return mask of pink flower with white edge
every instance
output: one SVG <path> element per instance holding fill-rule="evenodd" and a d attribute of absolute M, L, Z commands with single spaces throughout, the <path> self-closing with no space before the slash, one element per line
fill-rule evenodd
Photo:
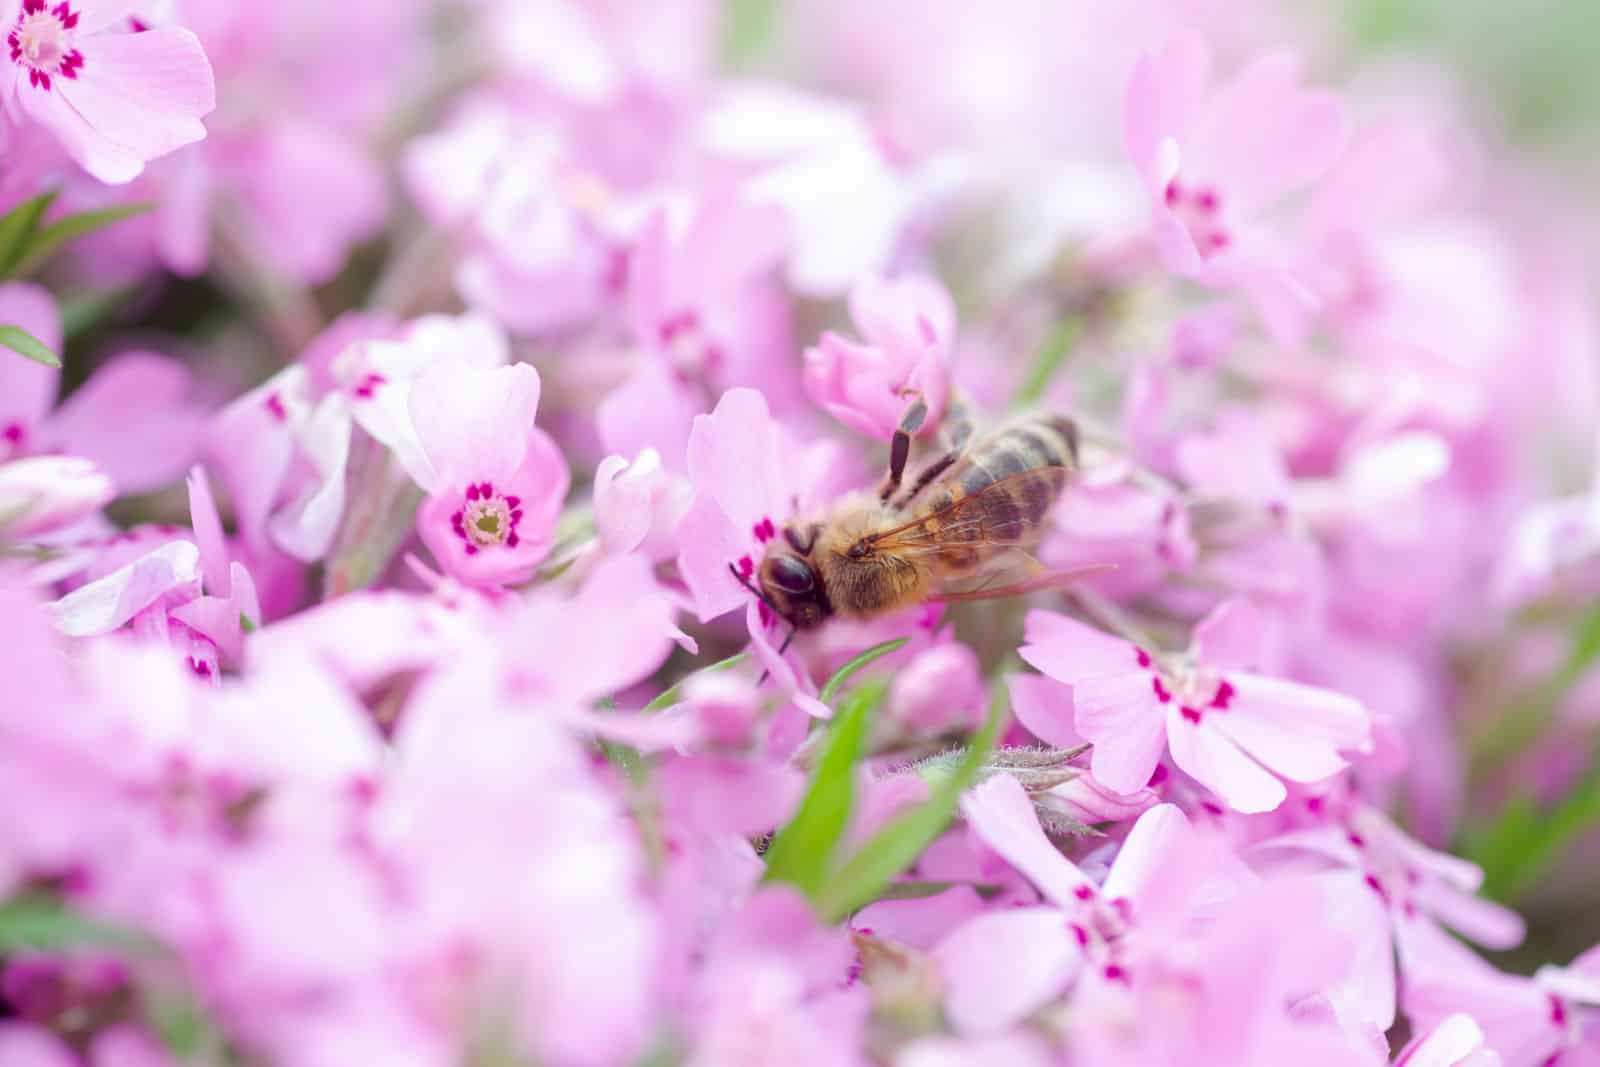
<path fill-rule="evenodd" d="M 1274 333 L 1294 337 L 1314 305 L 1312 290 L 1289 269 L 1290 254 L 1273 230 L 1260 220 L 1282 201 L 1306 187 L 1333 166 L 1344 146 L 1346 121 L 1343 105 L 1333 94 L 1301 88 L 1299 59 L 1286 51 L 1261 55 L 1225 85 L 1213 84 L 1211 50 L 1198 35 L 1186 34 L 1139 60 L 1129 82 L 1124 103 L 1125 144 L 1151 198 L 1157 244 L 1167 269 L 1212 288 L 1242 290 Z"/>
<path fill-rule="evenodd" d="M 1419 1035 L 1403 1049 L 1393 1062 L 1393 1067 L 1501 1067 L 1503 1061 L 1496 1051 L 1487 1045 L 1483 1030 L 1469 1014 L 1457 1013 L 1445 1018 L 1426 1032 Z"/>
<path fill-rule="evenodd" d="M 955 307 L 947 291 L 934 280 L 914 277 L 892 280 L 872 279 L 857 284 L 850 294 L 851 314 L 866 343 L 855 343 L 829 331 L 805 355 L 805 385 L 811 399 L 848 426 L 883 441 L 891 438 L 912 398 L 919 395 L 929 407 L 922 433 L 931 433 L 942 417 L 950 390 L 950 360 L 956 325 Z"/>
<path fill-rule="evenodd" d="M 488 588 L 527 581 L 552 549 L 556 523 L 571 480 L 565 459 L 552 439 L 534 425 L 540 390 L 539 373 L 525 363 L 485 370 L 446 360 L 416 378 L 408 405 L 420 453 L 398 457 L 427 496 L 417 515 L 417 531 L 444 571 L 465 584 Z"/>
<path fill-rule="evenodd" d="M 1335 692 L 1260 675 L 1242 667 L 1261 628 L 1252 618 L 1255 610 L 1243 601 L 1227 601 L 1196 627 L 1194 643 L 1185 655 L 1163 655 L 1051 611 L 1030 612 L 1021 658 L 1072 690 L 1072 733 L 1094 744 L 1090 770 L 1101 783 L 1118 793 L 1132 793 L 1146 784 L 1168 750 L 1174 763 L 1238 812 L 1273 811 L 1287 796 L 1281 778 L 1310 783 L 1329 778 L 1348 765 L 1342 752 L 1368 751 L 1371 744 L 1371 717 L 1358 702 Z M 1049 726 L 1036 722 L 1028 726 L 1048 741 Z"/>
<path fill-rule="evenodd" d="M 0 539 L 16 541 L 35 537 L 70 526 L 95 513 L 117 495 L 109 478 L 92 461 L 70 456 L 47 456 L 0 463 Z"/>
<path fill-rule="evenodd" d="M 216 107 L 212 69 L 197 38 L 187 30 L 173 26 L 133 33 L 122 32 L 129 4 L 115 0 L 60 1 L 14 0 L 0 10 L 0 24 L 7 27 L 6 46 L 10 64 L 9 77 L 0 78 L 0 95 L 14 120 L 26 117 L 49 129 L 78 163 L 94 177 L 110 184 L 135 179 L 146 163 L 206 136 L 200 120 Z"/>

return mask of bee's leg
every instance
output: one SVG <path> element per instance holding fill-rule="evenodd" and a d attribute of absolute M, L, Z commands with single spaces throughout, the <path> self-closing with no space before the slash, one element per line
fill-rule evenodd
<path fill-rule="evenodd" d="M 959 397 L 952 395 L 946 414 L 941 424 L 940 433 L 946 452 L 923 469 L 909 489 L 896 503 L 895 507 L 902 508 L 908 505 L 925 489 L 957 462 L 964 453 L 973 433 L 973 424 L 969 410 Z"/>
<path fill-rule="evenodd" d="M 900 486 L 909 456 L 912 437 L 920 430 L 927 415 L 927 404 L 919 392 L 905 411 L 891 441 L 889 468 L 885 482 L 880 491 L 880 500 L 887 502 Z"/>

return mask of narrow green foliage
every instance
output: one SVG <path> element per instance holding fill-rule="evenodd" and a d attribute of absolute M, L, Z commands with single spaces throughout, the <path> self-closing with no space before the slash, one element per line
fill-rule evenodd
<path fill-rule="evenodd" d="M 0 326 L 0 346 L 4 346 L 33 361 L 58 369 L 62 366 L 59 356 L 43 343 L 19 326 L 7 324 Z"/>
<path fill-rule="evenodd" d="M 151 1030 L 172 1054 L 177 1062 L 195 1067 L 221 1065 L 230 1062 L 226 1043 L 220 1031 L 193 997 L 185 992 L 174 992 L 149 999 L 146 1014 Z"/>
<path fill-rule="evenodd" d="M 836 922 L 879 897 L 896 876 L 910 866 L 949 825 L 963 792 L 974 782 L 987 761 L 1006 713 L 1006 689 L 997 681 L 986 721 L 959 764 L 933 786 L 926 801 L 888 821 L 828 879 L 817 898 L 819 912 L 826 922 Z"/>
<path fill-rule="evenodd" d="M 1472 776 L 1477 780 L 1520 755 L 1542 736 L 1560 704 L 1600 656 L 1600 604 L 1596 604 L 1580 619 L 1574 629 L 1567 656 L 1559 670 L 1534 690 L 1524 702 L 1502 715 L 1489 730 L 1476 738 L 1472 746 Z"/>
<path fill-rule="evenodd" d="M 33 232 L 22 249 L 10 273 L 17 276 L 26 276 L 45 262 L 69 242 L 124 220 L 149 212 L 154 205 L 147 203 L 137 203 L 69 215 Z"/>
<path fill-rule="evenodd" d="M 62 318 L 63 331 L 68 340 L 76 338 L 104 323 L 124 305 L 135 292 L 134 288 L 114 288 L 88 291 L 63 297 L 58 301 Z"/>
<path fill-rule="evenodd" d="M 908 881 L 892 882 L 874 897 L 874 901 L 926 899 L 960 886 L 970 887 L 981 897 L 987 899 L 999 894 L 1002 887 L 993 884 L 949 881 Z"/>
<path fill-rule="evenodd" d="M 31 894 L 14 897 L 0 905 L 0 957 L 23 951 L 60 952 L 87 946 L 118 949 L 141 954 L 155 954 L 162 951 L 161 943 L 140 931 L 77 914 L 52 897 Z"/>
<path fill-rule="evenodd" d="M 1491 827 L 1465 841 L 1464 853 L 1485 868 L 1484 894 L 1506 903 L 1515 902 L 1548 875 L 1577 840 L 1600 823 L 1600 765 L 1594 765 L 1556 805 L 1544 811 L 1527 793 L 1514 794 Z"/>
<path fill-rule="evenodd" d="M 869 664 L 903 647 L 909 639 L 901 638 L 881 643 L 870 648 L 857 655 L 841 667 L 822 688 L 819 698 L 822 703 L 832 706 L 833 699 L 845 682 Z"/>
<path fill-rule="evenodd" d="M 731 669 L 746 661 L 750 656 L 750 652 L 741 652 L 701 669 L 670 687 L 644 706 L 643 712 L 656 712 L 681 702 L 686 684 L 690 677 L 700 674 L 724 671 Z"/>
<path fill-rule="evenodd" d="M 1082 331 L 1082 321 L 1075 316 L 1064 320 L 1052 331 L 1037 355 L 1028 375 L 1020 387 L 1013 401 L 1013 407 L 1025 408 L 1037 403 L 1042 399 L 1052 379 L 1065 363 Z"/>
<path fill-rule="evenodd" d="M 728 67 L 738 69 L 747 66 L 770 48 L 778 23 L 780 0 L 729 0 L 726 10 L 723 56 Z"/>
<path fill-rule="evenodd" d="M 831 869 L 833 857 L 848 823 L 855 802 L 855 768 L 864 753 L 871 717 L 885 698 L 886 684 L 874 681 L 855 690 L 845 700 L 840 711 L 828 727 L 829 735 L 807 790 L 793 818 L 778 831 L 766 853 L 767 865 L 763 880 L 769 883 L 786 883 L 796 886 L 815 901 Z"/>
<path fill-rule="evenodd" d="M 17 263 L 21 260 L 29 240 L 34 235 L 40 220 L 56 198 L 57 192 L 51 191 L 22 202 L 0 218 L 0 279 L 11 276 Z"/>

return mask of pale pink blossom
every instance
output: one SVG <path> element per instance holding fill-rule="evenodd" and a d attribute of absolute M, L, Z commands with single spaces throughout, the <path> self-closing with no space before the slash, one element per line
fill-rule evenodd
<path fill-rule="evenodd" d="M 28 118 L 49 129 L 78 163 L 101 182 L 126 182 L 137 176 L 147 162 L 206 137 L 201 121 L 216 105 L 212 70 L 198 39 L 190 31 L 173 26 L 133 33 L 119 32 L 126 5 L 114 3 L 47 3 L 43 0 L 13 0 L 0 10 L 0 23 L 6 26 L 10 68 L 0 83 L 0 98 L 13 119 Z"/>
<path fill-rule="evenodd" d="M 1280 777 L 1311 783 L 1334 776 L 1347 765 L 1343 752 L 1363 751 L 1370 746 L 1370 716 L 1356 701 L 1336 693 L 1236 669 L 1234 659 L 1198 644 L 1185 658 L 1172 658 L 1104 633 L 1065 616 L 1037 610 L 1029 615 L 1023 659 L 1072 689 L 1073 723 L 1078 734 L 1095 746 L 1090 763 L 1096 778 L 1109 789 L 1128 794 L 1146 785 L 1166 751 L 1178 767 L 1202 783 L 1236 811 L 1257 812 L 1275 809 L 1287 795 Z M 1211 617 L 1214 626 L 1225 612 L 1248 612 L 1248 604 L 1232 601 Z"/>
<path fill-rule="evenodd" d="M 867 435 L 885 440 L 891 437 L 913 399 L 921 397 L 928 409 L 922 432 L 931 434 L 942 418 L 949 394 L 951 353 L 954 345 L 955 309 L 947 292 L 936 282 L 926 278 L 911 277 L 891 280 L 870 279 L 857 284 L 850 293 L 851 314 L 865 342 L 852 342 L 829 331 L 816 346 L 806 350 L 805 385 L 812 399 L 842 422 Z"/>
<path fill-rule="evenodd" d="M 1140 59 L 1129 82 L 1123 111 L 1126 147 L 1146 186 L 1151 202 L 1157 243 L 1167 268 L 1213 288 L 1243 290 L 1267 324 L 1277 332 L 1292 335 L 1315 304 L 1309 286 L 1293 274 L 1287 244 L 1266 218 L 1275 207 L 1325 173 L 1337 159 L 1345 139 L 1345 110 L 1333 94 L 1301 88 L 1299 59 L 1288 51 L 1262 54 L 1226 83 L 1214 84 L 1211 49 L 1199 35 L 1185 34 Z"/>

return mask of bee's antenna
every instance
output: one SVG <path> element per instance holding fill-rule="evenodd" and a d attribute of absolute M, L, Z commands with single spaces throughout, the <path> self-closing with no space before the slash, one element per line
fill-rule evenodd
<path fill-rule="evenodd" d="M 728 568 L 733 577 L 745 588 L 754 595 L 778 618 L 789 624 L 791 629 L 777 653 L 780 657 L 786 653 L 799 629 L 793 621 L 783 614 L 773 602 L 760 588 L 749 581 L 734 564 L 729 563 Z M 770 676 L 770 670 L 764 670 L 757 683 L 758 689 Z"/>

